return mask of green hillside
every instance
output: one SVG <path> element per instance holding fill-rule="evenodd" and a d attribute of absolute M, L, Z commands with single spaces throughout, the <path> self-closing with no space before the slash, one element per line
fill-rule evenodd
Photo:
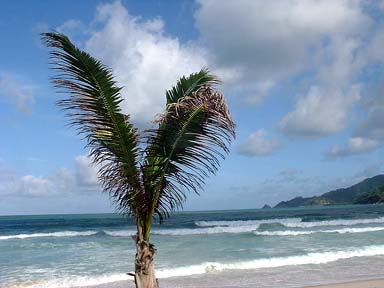
<path fill-rule="evenodd" d="M 363 202 L 376 203 L 374 199 L 381 199 L 377 194 L 380 188 L 384 186 L 384 175 L 378 175 L 371 178 L 368 178 L 358 183 L 347 188 L 342 188 L 327 192 L 319 196 L 307 197 L 296 197 L 290 200 L 281 202 L 276 205 L 275 208 L 302 207 L 300 206 L 318 206 L 333 205 L 356 204 L 368 204 L 366 203 L 360 203 Z M 372 193 L 377 196 L 371 196 Z"/>

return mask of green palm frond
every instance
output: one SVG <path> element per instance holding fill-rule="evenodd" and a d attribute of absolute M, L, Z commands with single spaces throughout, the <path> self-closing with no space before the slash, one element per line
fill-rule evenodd
<path fill-rule="evenodd" d="M 219 166 L 219 160 L 229 151 L 228 147 L 235 135 L 235 126 L 228 111 L 228 107 L 222 94 L 214 89 L 213 85 L 219 81 L 206 70 L 202 70 L 198 73 L 194 74 L 187 78 L 182 78 L 173 89 L 167 92 L 167 107 L 159 122 L 159 127 L 149 131 L 149 145 L 146 151 L 147 158 L 143 168 L 144 182 L 147 191 L 151 191 L 149 196 L 152 200 L 152 210 L 161 217 L 168 216 L 169 212 L 182 206 L 185 198 L 185 191 L 192 191 L 197 193 L 203 184 L 206 177 L 210 174 L 214 174 Z"/>
<path fill-rule="evenodd" d="M 178 101 L 181 98 L 185 96 L 191 95 L 199 89 L 204 86 L 212 86 L 220 83 L 220 81 L 210 74 L 207 69 L 203 68 L 203 69 L 196 73 L 192 73 L 188 78 L 184 76 L 179 79 L 176 86 L 172 87 L 172 89 L 166 91 L 166 96 L 167 104 L 174 103 Z"/>
<path fill-rule="evenodd" d="M 121 88 L 117 86 L 109 69 L 88 54 L 75 47 L 66 36 L 58 33 L 43 33 L 42 37 L 48 47 L 52 48 L 50 55 L 53 62 L 53 68 L 58 74 L 53 80 L 55 86 L 65 92 L 69 93 L 69 97 L 57 103 L 66 111 L 72 125 L 76 126 L 78 131 L 87 141 L 86 147 L 90 148 L 90 156 L 95 164 L 99 164 L 101 168 L 98 175 L 104 190 L 110 193 L 119 209 L 126 213 L 134 214 L 141 209 L 140 205 L 146 202 L 141 198 L 145 197 L 139 176 L 138 159 L 140 152 L 138 144 L 138 135 L 136 130 L 129 121 L 129 117 L 121 112 L 119 105 L 122 100 L 120 93 Z"/>

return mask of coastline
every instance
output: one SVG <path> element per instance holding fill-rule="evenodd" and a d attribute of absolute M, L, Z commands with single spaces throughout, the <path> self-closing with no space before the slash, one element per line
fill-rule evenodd
<path fill-rule="evenodd" d="M 286 267 L 278 267 L 271 269 L 243 270 L 229 270 L 221 272 L 212 272 L 201 275 L 196 275 L 184 277 L 176 277 L 159 279 L 160 283 L 160 287 L 177 288 L 195 288 L 199 287 L 206 288 L 249 288 L 253 287 L 264 288 L 272 288 L 276 287 L 289 288 L 384 288 L 384 280 L 382 270 L 383 257 L 368 258 L 357 258 L 338 261 L 326 264 L 316 265 L 301 265 Z M 120 281 L 92 286 L 82 286 L 88 288 L 134 288 L 134 284 L 132 280 L 127 281 Z"/>
<path fill-rule="evenodd" d="M 384 288 L 384 279 L 372 279 L 370 280 L 360 280 L 349 282 L 340 282 L 320 285 L 312 286 L 296 286 L 298 288 Z M 133 281 L 119 281 L 117 282 L 109 283 L 108 285 L 104 284 L 105 285 L 89 286 L 84 286 L 84 288 L 104 288 L 108 287 L 113 288 L 124 288 L 122 287 L 135 288 Z M 191 285 L 185 286 L 181 286 L 186 287 L 216 288 L 220 287 L 233 288 L 246 288 L 246 286 L 234 286 L 233 283 L 226 285 L 222 283 L 216 284 L 210 284 L 206 285 L 198 282 Z M 178 284 L 168 280 L 160 282 L 167 287 L 181 287 L 179 282 Z M 295 286 L 284 286 L 284 283 L 280 283 L 282 288 L 287 287 L 295 287 Z M 253 286 L 248 286 L 248 288 L 255 287 Z"/>

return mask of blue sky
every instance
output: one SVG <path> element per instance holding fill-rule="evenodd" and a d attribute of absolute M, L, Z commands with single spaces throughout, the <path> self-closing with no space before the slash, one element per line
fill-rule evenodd
<path fill-rule="evenodd" d="M 90 167 L 83 141 L 66 124 L 66 120 L 55 104 L 59 98 L 49 82 L 48 52 L 39 39 L 39 32 L 57 31 L 67 34 L 76 44 L 113 69 L 117 81 L 124 87 L 122 109 L 131 115 L 135 124 L 142 129 L 151 125 L 151 119 L 163 110 L 165 98 L 164 93 L 180 77 L 206 66 L 224 82 L 220 88 L 226 96 L 237 127 L 237 138 L 217 175 L 209 179 L 201 196 L 190 195 L 185 210 L 255 208 L 285 200 L 297 195 L 310 196 L 349 185 L 383 172 L 384 108 L 383 80 L 384 48 L 384 2 L 359 0 L 299 1 L 218 1 L 41 1 L 5 1 L 0 10 L 0 29 L 2 37 L 0 61 L 0 214 L 82 213 L 114 211 L 107 196 L 100 192 L 94 167 Z"/>

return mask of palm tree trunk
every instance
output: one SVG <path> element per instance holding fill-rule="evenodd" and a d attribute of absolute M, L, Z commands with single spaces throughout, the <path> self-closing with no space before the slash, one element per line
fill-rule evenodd
<path fill-rule="evenodd" d="M 159 288 L 158 282 L 155 276 L 155 272 L 153 258 L 156 250 L 153 245 L 143 239 L 143 230 L 140 224 L 137 225 L 138 232 L 135 240 L 136 242 L 136 248 L 135 271 L 135 280 L 136 288 Z"/>

